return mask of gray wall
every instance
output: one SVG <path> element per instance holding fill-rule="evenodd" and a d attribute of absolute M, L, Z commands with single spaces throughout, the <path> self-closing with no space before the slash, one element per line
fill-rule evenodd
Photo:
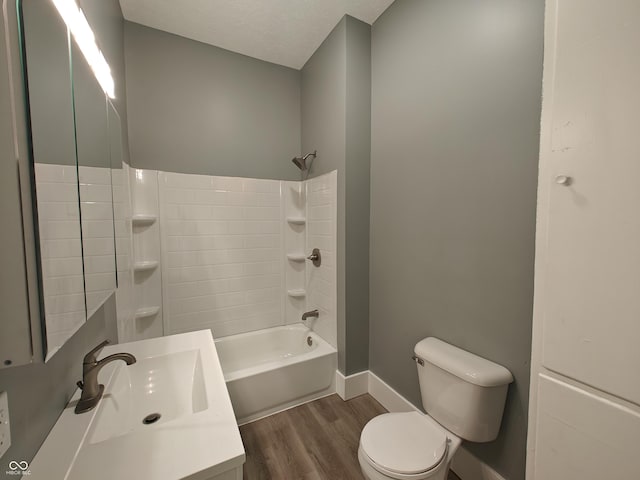
<path fill-rule="evenodd" d="M 369 211 L 370 111 L 371 86 L 370 43 L 370 26 L 352 17 L 345 16 L 338 24 L 302 69 L 302 153 L 318 150 L 318 154 L 310 173 L 310 177 L 321 175 L 334 170 L 338 170 L 338 209 L 337 228 L 338 248 L 337 269 L 338 305 L 338 367 L 346 375 L 367 369 L 368 363 L 368 301 Z"/>
<path fill-rule="evenodd" d="M 289 160 L 300 153 L 300 72 L 129 22 L 125 22 L 125 47 L 130 153 L 133 167 L 175 172 L 294 180 L 299 179 L 299 172 Z"/>
<path fill-rule="evenodd" d="M 114 295 L 110 298 L 74 336 L 47 362 L 0 370 L 0 391 L 8 392 L 12 439 L 12 446 L 0 461 L 0 474 L 4 478 L 9 460 L 31 460 L 55 423 L 72 394 L 76 390 L 75 382 L 81 378 L 81 359 L 88 350 L 106 338 L 117 342 L 115 306 Z M 117 41 L 108 36 L 105 32 L 112 32 L 113 38 L 118 39 L 118 30 L 122 30 L 122 18 L 117 0 L 85 0 L 83 4 L 89 20 L 93 24 L 91 17 L 88 13 L 92 7 L 109 10 L 114 14 L 105 19 L 101 30 L 96 29 L 97 38 L 104 50 L 109 62 L 115 57 L 109 56 L 107 52 L 117 52 Z M 123 77 L 115 72 L 116 92 L 123 91 Z M 17 42 L 11 44 L 12 55 L 19 55 Z M 24 125 L 19 125 L 18 133 L 21 138 L 26 136 Z M 3 176 L 0 180 L 4 182 L 14 182 L 16 177 Z M 121 105 L 120 116 L 126 118 L 126 112 Z M 28 252 L 35 252 L 34 245 L 29 245 Z M 6 95 L 4 88 L 0 93 Z"/>
<path fill-rule="evenodd" d="M 105 339 L 117 342 L 117 330 L 115 318 L 115 296 L 113 295 L 48 362 L 7 369 L 0 371 L 0 391 L 8 391 L 8 396 L 11 426 L 11 447 L 0 461 L 0 474 L 5 478 L 8 462 L 12 460 L 23 461 L 31 461 L 77 388 L 75 383 L 82 378 L 82 358 L 89 350 Z M 7 475 L 6 478 L 16 478 Z"/>
<path fill-rule="evenodd" d="M 516 382 L 510 387 L 502 431 L 495 443 L 468 445 L 469 450 L 510 480 L 524 479 L 532 308 L 535 212 L 543 42 L 543 0 L 485 0 L 478 2 L 451 0 L 404 0 L 394 3 L 372 26 L 372 88 L 370 369 L 416 405 L 421 405 L 416 369 L 410 358 L 416 341 L 432 335 L 510 368 Z"/>
<path fill-rule="evenodd" d="M 370 220 L 370 167 L 371 145 L 371 26 L 351 17 L 347 17 L 346 100 L 346 156 L 345 173 L 346 179 L 345 202 L 346 214 L 345 235 L 346 239 L 345 252 L 346 286 L 345 298 L 346 308 L 346 366 L 345 373 L 348 375 L 368 369 L 369 337 L 369 242 Z"/>

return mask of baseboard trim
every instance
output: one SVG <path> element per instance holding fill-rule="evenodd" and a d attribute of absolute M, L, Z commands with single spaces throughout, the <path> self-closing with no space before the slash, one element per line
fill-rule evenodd
<path fill-rule="evenodd" d="M 390 412 L 407 412 L 416 411 L 421 412 L 419 409 L 372 372 L 369 371 L 368 393 Z"/>
<path fill-rule="evenodd" d="M 461 480 L 507 480 L 493 469 L 466 450 L 463 443 L 456 453 L 452 461 L 451 469 L 459 476 Z M 368 374 L 368 393 L 390 412 L 405 412 L 416 411 L 421 412 L 421 410 L 414 405 L 371 371 L 366 371 L 356 375 Z"/>
<path fill-rule="evenodd" d="M 348 400 L 369 392 L 368 386 L 369 382 L 369 371 L 360 372 L 345 377 L 339 370 L 336 370 L 336 378 L 335 382 L 336 388 L 336 393 L 340 396 L 342 400 Z"/>

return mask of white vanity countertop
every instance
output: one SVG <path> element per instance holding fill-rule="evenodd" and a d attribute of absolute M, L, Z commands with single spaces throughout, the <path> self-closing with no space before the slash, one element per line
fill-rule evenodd
<path fill-rule="evenodd" d="M 105 385 L 105 395 L 98 406 L 89 412 L 77 415 L 73 412 L 81 391 L 76 392 L 30 465 L 31 480 L 107 480 L 122 479 L 177 480 L 181 479 L 204 480 L 242 465 L 245 460 L 245 453 L 212 336 L 209 330 L 195 332 L 111 346 L 104 348 L 101 358 L 113 353 L 126 352 L 135 355 L 140 366 L 151 365 L 143 375 L 150 375 L 144 389 L 154 395 L 154 368 L 164 368 L 156 359 L 169 358 L 174 354 L 193 359 L 199 354 L 200 363 L 187 374 L 175 375 L 175 371 L 160 375 L 159 390 L 181 385 L 184 398 L 197 397 L 184 387 L 186 381 L 189 386 L 196 375 L 203 379 L 206 396 L 205 406 L 193 407 L 196 413 L 178 414 L 156 424 L 143 426 L 140 418 L 131 418 L 135 411 L 131 397 L 121 397 L 124 385 L 127 392 L 130 384 L 128 374 L 119 370 L 129 368 L 120 360 L 105 366 L 99 374 L 99 381 Z M 137 405 L 147 397 L 137 396 Z M 192 408 L 190 399 L 188 409 Z"/>

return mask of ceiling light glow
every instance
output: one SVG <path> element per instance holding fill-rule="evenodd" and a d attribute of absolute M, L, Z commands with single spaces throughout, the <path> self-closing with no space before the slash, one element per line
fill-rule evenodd
<path fill-rule="evenodd" d="M 74 0 L 52 0 L 54 4 L 74 38 L 84 56 L 91 68 L 99 84 L 106 94 L 111 98 L 115 98 L 115 86 L 110 68 L 104 56 L 98 47 L 96 41 L 94 34 L 83 12 L 78 6 Z"/>

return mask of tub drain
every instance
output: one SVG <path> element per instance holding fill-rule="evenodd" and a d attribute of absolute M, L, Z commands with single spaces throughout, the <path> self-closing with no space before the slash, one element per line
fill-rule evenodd
<path fill-rule="evenodd" d="M 148 425 L 152 424 L 156 422 L 160 419 L 161 415 L 160 413 L 154 413 L 147 415 L 142 421 L 143 424 Z"/>
<path fill-rule="evenodd" d="M 313 344 L 313 340 L 311 336 L 308 336 L 307 338 L 307 342 L 308 346 L 312 346 Z"/>

